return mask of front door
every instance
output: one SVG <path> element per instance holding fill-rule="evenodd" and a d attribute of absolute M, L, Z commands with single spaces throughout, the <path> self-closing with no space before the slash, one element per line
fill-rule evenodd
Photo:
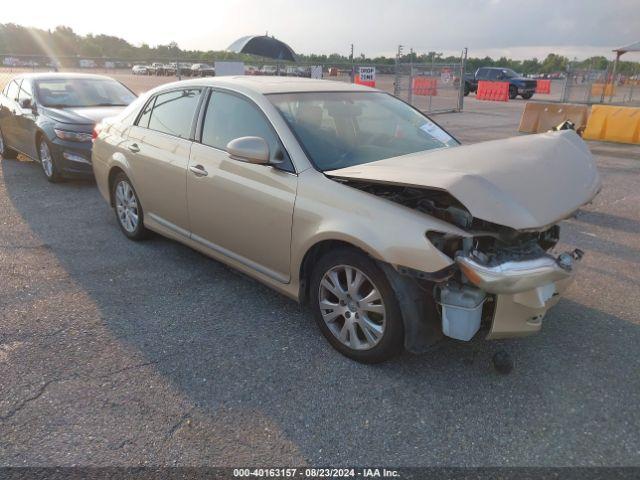
<path fill-rule="evenodd" d="M 284 283 L 290 280 L 290 252 L 292 219 L 297 187 L 297 179 L 290 162 L 274 130 L 265 116 L 251 100 L 231 93 L 213 91 L 206 107 L 201 143 L 193 143 L 187 178 L 187 195 L 192 239 L 259 272 Z M 245 136 L 258 136 L 264 138 L 269 145 L 271 158 L 282 160 L 279 168 L 266 165 L 257 165 L 231 159 L 226 151 L 228 141 Z"/>
<path fill-rule="evenodd" d="M 36 132 L 36 115 L 32 107 L 22 108 L 19 104 L 25 100 L 34 101 L 30 79 L 24 79 L 21 84 L 18 100 L 18 113 L 15 117 L 16 135 L 16 148 L 32 158 L 37 158 L 38 154 L 35 142 Z"/>

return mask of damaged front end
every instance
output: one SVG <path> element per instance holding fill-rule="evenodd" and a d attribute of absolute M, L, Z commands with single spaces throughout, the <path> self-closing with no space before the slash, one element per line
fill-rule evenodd
<path fill-rule="evenodd" d="M 487 338 L 494 339 L 526 335 L 540 331 L 544 315 L 557 301 L 574 277 L 577 265 L 584 253 L 579 250 L 555 254 L 554 249 L 558 243 L 560 228 L 557 224 L 539 229 L 517 230 L 474 218 L 463 205 L 447 192 L 430 189 L 341 179 L 340 182 L 421 212 L 456 226 L 468 235 L 462 236 L 435 231 L 426 232 L 427 239 L 439 250 L 453 260 L 450 266 L 438 272 L 419 272 L 399 265 L 398 272 L 402 275 L 412 277 L 421 287 L 423 293 L 431 296 L 436 306 L 441 330 L 444 335 L 463 341 L 471 340 L 484 324 L 488 331 Z"/>

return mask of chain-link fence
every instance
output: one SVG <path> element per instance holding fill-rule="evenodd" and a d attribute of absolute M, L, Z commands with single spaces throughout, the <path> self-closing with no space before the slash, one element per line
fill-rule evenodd
<path fill-rule="evenodd" d="M 625 73 L 615 72 L 615 62 L 610 61 L 604 69 L 591 66 L 584 68 L 579 68 L 573 65 L 568 68 L 562 86 L 560 101 L 572 103 L 629 105 L 636 106 L 640 105 L 640 68 Z"/>
<path fill-rule="evenodd" d="M 462 63 L 440 63 L 414 64 L 397 64 L 395 68 L 395 83 L 394 94 L 405 101 L 422 111 L 432 113 L 453 112 L 462 110 L 463 91 L 460 80 L 463 76 L 464 68 Z"/>
<path fill-rule="evenodd" d="M 269 75 L 316 78 L 369 85 L 393 94 L 424 112 L 437 112 L 458 111 L 462 109 L 462 94 L 460 88 L 462 64 L 402 64 L 398 63 L 382 64 L 360 63 L 356 62 L 315 64 L 301 63 L 289 63 L 256 60 L 251 62 L 240 63 L 241 73 L 248 75 Z M 0 56 L 0 89 L 17 73 L 56 71 L 96 73 L 110 76 L 123 83 L 137 93 L 141 93 L 158 85 L 180 78 L 210 76 L 215 74 L 216 58 L 205 61 L 179 59 L 172 61 L 168 59 L 145 60 L 91 59 L 71 57 L 54 60 L 39 57 Z M 435 83 L 435 88 L 424 88 L 428 84 Z"/>

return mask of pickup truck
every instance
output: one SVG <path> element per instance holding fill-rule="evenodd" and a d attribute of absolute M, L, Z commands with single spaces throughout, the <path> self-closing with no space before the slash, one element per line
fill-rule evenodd
<path fill-rule="evenodd" d="M 464 83 L 464 94 L 465 96 L 472 92 L 477 92 L 478 81 L 508 81 L 510 85 L 509 90 L 509 98 L 514 99 L 519 95 L 524 99 L 530 99 L 535 92 L 537 80 L 528 79 L 523 77 L 511 69 L 498 67 L 481 67 L 475 73 L 475 75 L 469 74 L 465 74 Z"/>

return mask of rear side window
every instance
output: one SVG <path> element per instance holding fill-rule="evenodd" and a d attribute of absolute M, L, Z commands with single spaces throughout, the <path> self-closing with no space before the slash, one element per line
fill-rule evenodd
<path fill-rule="evenodd" d="M 148 128 L 152 110 L 155 103 L 156 97 L 153 97 L 144 107 L 139 117 L 137 125 L 141 127 Z"/>
<path fill-rule="evenodd" d="M 230 141 L 240 137 L 251 136 L 262 137 L 269 146 L 271 160 L 280 160 L 284 162 L 282 168 L 288 171 L 292 171 L 292 167 L 283 149 L 275 132 L 266 118 L 252 102 L 236 95 L 215 91 L 211 93 L 205 116 L 202 137 L 202 143 L 226 151 L 226 146 Z"/>
<path fill-rule="evenodd" d="M 169 92 L 157 95 L 152 110 L 148 119 L 148 128 L 157 131 L 178 137 L 185 138 L 189 138 L 201 92 L 201 89 L 186 89 Z M 140 120 L 146 121 L 145 111 Z M 146 125 L 139 124 L 141 127 Z"/>

